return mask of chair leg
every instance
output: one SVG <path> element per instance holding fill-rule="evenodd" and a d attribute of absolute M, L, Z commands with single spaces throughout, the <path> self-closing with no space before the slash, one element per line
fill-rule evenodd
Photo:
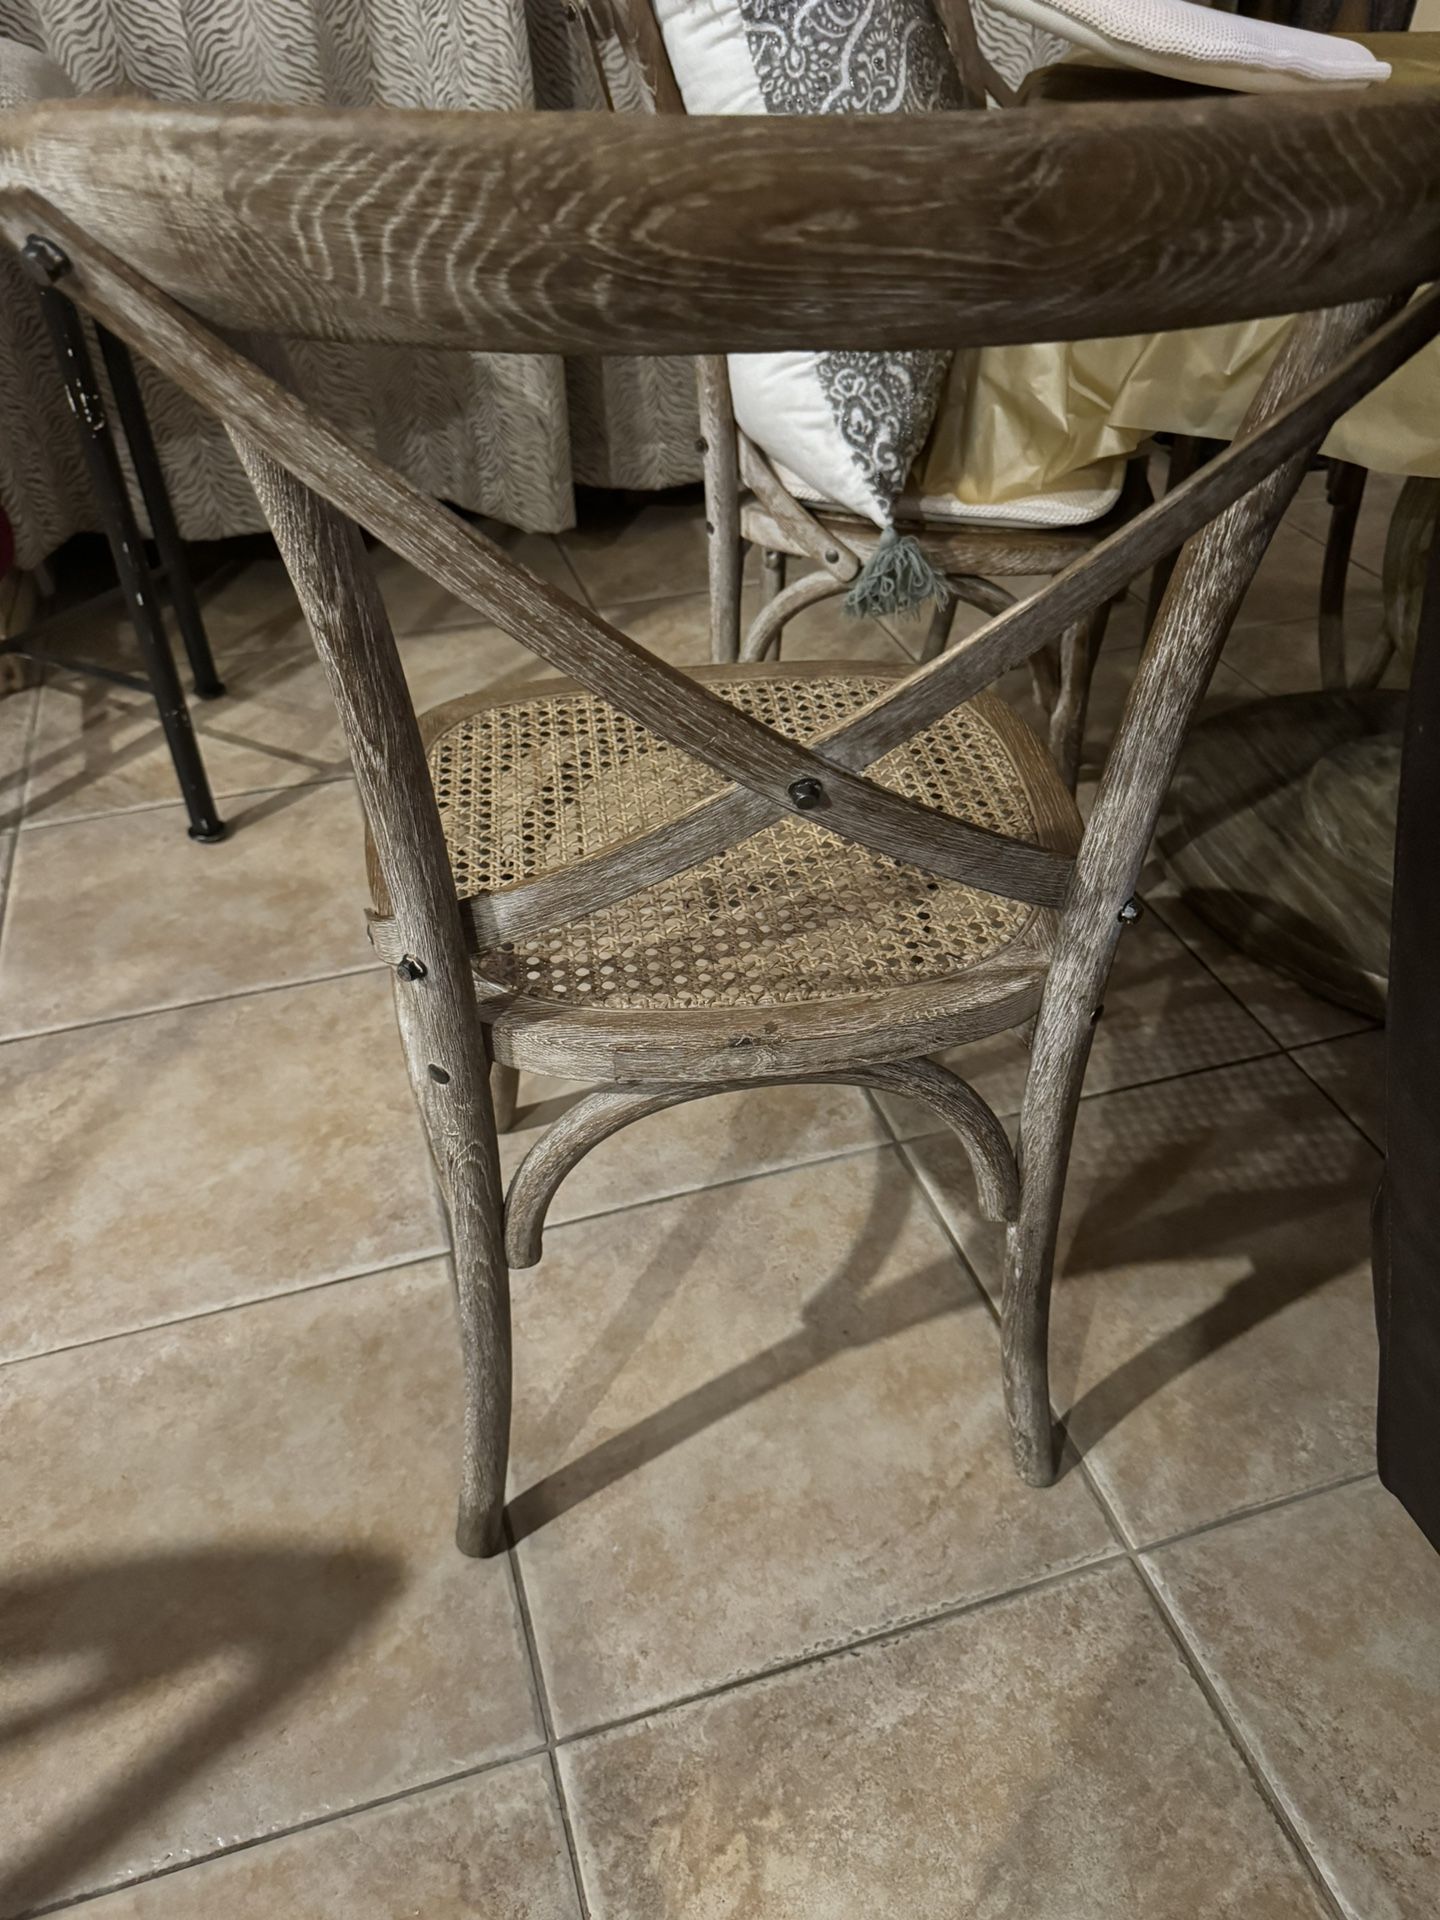
<path fill-rule="evenodd" d="M 1193 475 L 1225 443 L 1211 439 L 1177 434 L 1172 440 L 1165 491 L 1171 491 Z M 1145 616 L 1145 631 L 1147 635 L 1153 626 L 1178 557 L 1178 549 L 1162 557 L 1152 569 Z"/>
<path fill-rule="evenodd" d="M 130 353 L 119 339 L 98 323 L 95 330 L 166 578 L 166 585 L 191 667 L 193 687 L 197 697 L 208 700 L 220 698 L 226 690 L 217 673 L 167 487 Z"/>
<path fill-rule="evenodd" d="M 515 1121 L 519 1074 L 518 1068 L 492 1061 L 490 1083 L 496 1133 L 505 1133 L 512 1129 Z"/>
<path fill-rule="evenodd" d="M 787 556 L 781 551 L 766 549 L 762 553 L 762 568 L 761 605 L 767 604 L 786 586 Z"/>
<path fill-rule="evenodd" d="M 701 433 L 698 445 L 702 454 L 708 558 L 712 663 L 731 664 L 739 657 L 741 633 L 741 595 L 745 544 L 740 531 L 738 441 L 729 395 L 728 376 L 724 357 L 703 356 L 696 360 L 697 394 Z"/>
<path fill-rule="evenodd" d="M 509 1272 L 504 1243 L 504 1206 L 485 1054 L 467 1070 L 446 1074 L 432 1065 L 435 1046 L 416 1016 L 412 983 L 396 980 L 396 1010 L 409 1073 L 449 1215 L 464 1383 L 464 1415 L 457 1546 L 468 1557 L 488 1557 L 503 1550 L 503 1508 L 508 1455 L 512 1386 Z"/>
<path fill-rule="evenodd" d="M 386 610 L 356 526 L 232 427 L 230 435 L 277 541 L 327 674 L 350 748 L 359 796 L 371 828 L 386 906 L 403 953 L 392 982 L 405 1060 L 451 1221 L 464 1383 L 464 1436 L 457 1544 L 469 1556 L 493 1554 L 503 1547 L 502 1517 L 511 1399 L 509 1276 L 503 1244 L 503 1200 L 485 1033 L 432 782 Z M 260 348 L 279 379 L 288 378 L 283 353 L 267 342 Z"/>
<path fill-rule="evenodd" d="M 1071 1008 L 1067 1013 L 1038 1018 L 1021 1114 L 1019 1136 L 1020 1195 L 1017 1214 L 1008 1227 L 1001 1321 L 1005 1395 L 1015 1466 L 1021 1478 L 1033 1486 L 1051 1485 L 1057 1472 L 1049 1391 L 1048 1342 L 1050 1303 L 1059 1220 L 1076 1113 L 1094 1025 L 1088 1009 Z"/>
<path fill-rule="evenodd" d="M 64 295 L 48 287 L 40 292 L 39 300 L 78 429 L 98 507 L 157 712 L 188 815 L 190 837 L 203 843 L 224 839 L 227 828 L 218 813 L 178 675 L 145 550 L 119 462 L 118 454 L 79 312 Z"/>
<path fill-rule="evenodd" d="M 1086 620 L 1069 627 L 1060 637 L 1058 681 L 1049 718 L 1049 749 L 1068 791 L 1074 794 L 1078 780 L 1093 676 L 1109 616 L 1110 603 L 1106 603 Z"/>
<path fill-rule="evenodd" d="M 748 629 L 740 650 L 740 659 L 747 662 L 763 660 L 773 651 L 778 659 L 781 636 L 787 622 L 806 607 L 826 598 L 844 594 L 848 585 L 822 568 L 803 574 L 791 581 L 771 600 L 762 605 Z"/>
<path fill-rule="evenodd" d="M 709 547 L 709 571 L 712 663 L 731 664 L 738 658 L 741 633 L 741 600 L 744 546 L 733 524 L 734 514 L 724 512 L 721 518 L 710 520 Z"/>
<path fill-rule="evenodd" d="M 1367 477 L 1366 468 L 1335 460 L 1330 466 L 1327 482 L 1327 498 L 1332 512 L 1324 550 L 1319 605 L 1319 660 L 1322 688 L 1343 689 L 1348 685 L 1344 622 L 1346 589 L 1351 554 Z"/>
<path fill-rule="evenodd" d="M 925 664 L 937 657 L 943 652 L 948 643 L 960 602 L 957 597 L 951 596 L 942 603 L 936 603 L 919 655 L 919 664 Z"/>

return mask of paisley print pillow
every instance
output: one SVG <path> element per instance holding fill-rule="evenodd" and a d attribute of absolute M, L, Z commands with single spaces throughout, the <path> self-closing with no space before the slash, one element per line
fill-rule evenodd
<path fill-rule="evenodd" d="M 687 112 L 702 114 L 921 112 L 959 108 L 959 93 L 950 56 L 928 0 L 655 0 L 656 13 Z M 733 407 L 742 430 L 769 456 L 822 496 L 885 527 L 932 424 L 949 358 L 944 353 L 795 352 L 730 356 Z"/>

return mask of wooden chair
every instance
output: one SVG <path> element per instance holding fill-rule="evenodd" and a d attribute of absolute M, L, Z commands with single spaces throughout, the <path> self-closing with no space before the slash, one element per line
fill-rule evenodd
<path fill-rule="evenodd" d="M 784 625 L 804 608 L 847 592 L 880 536 L 873 525 L 845 509 L 801 497 L 735 421 L 725 357 L 704 355 L 697 360 L 697 386 L 708 536 L 712 659 L 719 663 L 779 656 Z M 948 580 L 953 598 L 934 611 L 918 654 L 926 662 L 948 645 L 958 605 L 964 603 L 994 615 L 1016 602 L 1003 580 L 1058 573 L 1132 518 L 1151 499 L 1143 456 L 1128 463 L 1121 497 L 1101 519 L 1074 527 L 1023 529 L 900 510 L 895 524 L 918 540 L 929 561 Z M 1050 750 L 1072 792 L 1078 778 L 1091 681 L 1111 609 L 1108 602 L 1038 651 L 1029 662 L 1036 698 L 1047 720 Z M 570 12 L 591 52 L 598 87 L 613 106 L 602 49 L 608 40 L 638 77 L 643 96 L 657 114 L 685 112 L 651 0 L 585 0 Z M 1018 104 L 1016 95 L 990 65 L 979 46 L 969 0 L 935 0 L 935 12 L 952 59 L 961 100 L 967 109 L 985 109 L 987 95 L 1004 108 Z M 763 553 L 760 609 L 741 636 L 742 575 L 745 549 L 753 544 Z M 786 580 L 791 559 L 812 563 L 800 577 Z"/>
<path fill-rule="evenodd" d="M 1150 111 L 722 121 L 90 104 L 39 108 L 0 120 L 0 230 L 35 276 L 107 326 L 223 419 L 252 475 L 330 676 L 370 828 L 374 943 L 391 966 L 404 1049 L 450 1211 L 467 1395 L 459 1539 L 468 1554 L 500 1548 L 510 1400 L 509 1269 L 537 1259 L 547 1201 L 584 1152 L 631 1119 L 725 1088 L 831 1078 L 924 1100 L 970 1155 L 986 1213 L 1009 1222 L 1002 1355 L 1017 1467 L 1038 1485 L 1056 1472 L 1046 1367 L 1047 1305 L 1068 1148 L 1091 1036 L 1167 778 L 1240 598 L 1328 423 L 1440 329 L 1440 290 L 1404 297 L 1440 272 L 1440 99 L 1402 94 L 1219 102 Z M 329 427 L 231 331 L 532 352 L 711 353 L 815 345 L 945 345 L 1191 325 L 1306 308 L 1235 445 L 1037 592 L 913 673 L 854 665 L 726 664 L 689 679 L 511 562 L 476 530 Z M 1085 825 L 1041 747 L 984 687 L 1102 605 L 1188 535 Z M 418 725 L 356 522 L 571 677 L 506 696 L 457 701 Z M 490 1060 L 602 1082 L 533 1147 L 502 1196 Z M 926 1055 L 1034 1018 L 1017 1149 L 974 1089 Z"/>

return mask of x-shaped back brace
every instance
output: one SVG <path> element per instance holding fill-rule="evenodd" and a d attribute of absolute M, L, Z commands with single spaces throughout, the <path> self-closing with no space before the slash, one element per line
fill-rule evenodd
<path fill-rule="evenodd" d="M 524 571 L 474 528 L 329 426 L 292 393 L 58 211 L 29 194 L 17 194 L 0 205 L 0 227 L 17 249 L 34 233 L 61 247 L 70 264 L 62 290 L 256 447 L 396 552 L 580 684 L 734 784 L 658 826 L 553 871 L 460 903 L 481 949 L 537 932 L 620 900 L 712 856 L 793 813 L 879 853 L 990 892 L 1048 907 L 1062 904 L 1074 865 L 1068 855 L 963 822 L 866 779 L 861 770 L 929 726 L 1121 590 L 1132 578 L 1232 504 L 1281 462 L 1319 442 L 1339 415 L 1440 331 L 1440 285 L 1424 292 L 1250 433 L 1043 587 L 803 746 L 754 719 Z"/>

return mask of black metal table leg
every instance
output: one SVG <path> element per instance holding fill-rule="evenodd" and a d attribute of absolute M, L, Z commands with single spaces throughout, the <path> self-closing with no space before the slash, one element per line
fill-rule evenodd
<path fill-rule="evenodd" d="M 87 463 L 124 596 L 190 820 L 189 835 L 199 841 L 223 839 L 226 829 L 216 809 L 165 629 L 151 571 L 126 487 L 79 313 L 67 298 L 48 284 L 41 284 L 39 297 L 80 432 Z M 25 262 L 42 283 L 64 271 L 64 255 L 56 262 L 39 253 Z"/>
<path fill-rule="evenodd" d="M 96 335 L 164 570 L 168 589 L 192 671 L 194 692 L 202 699 L 216 699 L 225 693 L 214 663 L 167 488 L 139 388 L 133 361 L 124 343 L 97 322 Z"/>

